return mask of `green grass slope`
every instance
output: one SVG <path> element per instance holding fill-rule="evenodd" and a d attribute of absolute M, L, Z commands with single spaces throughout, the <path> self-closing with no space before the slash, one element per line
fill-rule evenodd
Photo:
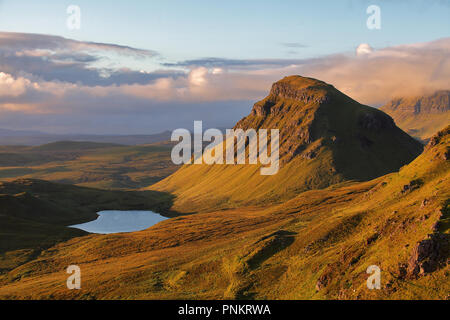
<path fill-rule="evenodd" d="M 248 129 L 280 129 L 280 154 L 281 170 L 273 176 L 261 176 L 258 165 L 186 165 L 169 177 L 149 188 L 176 194 L 175 209 L 178 211 L 192 211 L 236 207 L 244 205 L 257 205 L 285 201 L 306 190 L 325 188 L 336 183 L 350 180 L 365 181 L 397 170 L 403 165 L 407 164 L 420 154 L 422 146 L 396 126 L 390 117 L 377 109 L 362 105 L 340 92 L 330 85 L 318 80 L 291 75 L 274 84 L 268 96 L 255 104 L 250 115 L 238 122 L 235 128 Z"/>

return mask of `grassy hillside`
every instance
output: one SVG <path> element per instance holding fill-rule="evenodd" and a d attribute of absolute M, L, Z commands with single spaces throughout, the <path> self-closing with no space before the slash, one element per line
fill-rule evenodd
<path fill-rule="evenodd" d="M 441 90 L 429 95 L 417 97 L 406 97 L 394 99 L 380 109 L 392 116 L 398 126 L 416 138 L 424 140 L 429 138 L 437 131 L 446 127 L 450 122 L 450 90 Z"/>
<path fill-rule="evenodd" d="M 261 176 L 259 165 L 186 165 L 174 174 L 149 188 L 172 193 L 177 196 L 174 209 L 183 212 L 239 207 L 245 205 L 258 205 L 285 201 L 306 190 L 325 188 L 336 183 L 349 180 L 364 181 L 395 171 L 418 156 L 422 149 L 421 144 L 413 139 L 397 127 L 389 116 L 379 110 L 359 104 L 330 85 L 318 80 L 291 75 L 274 84 L 268 96 L 255 104 L 250 115 L 238 122 L 235 128 L 248 129 L 280 129 L 280 154 L 281 170 L 273 176 Z"/>
<path fill-rule="evenodd" d="M 174 172 L 178 167 L 174 165 L 170 159 L 171 144 L 161 144 L 137 146 L 123 146 L 106 143 L 64 141 L 35 147 L 11 146 L 0 146 L 0 181 L 10 181 L 20 178 L 42 179 L 54 182 L 105 189 L 137 189 L 159 181 Z"/>
<path fill-rule="evenodd" d="M 56 184 L 38 180 L 23 179 L 12 182 L 6 182 L 0 183 L 0 270 L 10 268 L 16 261 L 20 262 L 25 257 L 34 256 L 42 250 L 62 241 L 88 234 L 80 230 L 68 228 L 66 226 L 82 223 L 96 219 L 98 210 L 153 210 L 170 215 L 169 209 L 171 205 L 172 197 L 166 194 L 148 191 L 140 192 L 105 191 L 73 186 Z"/>
<path fill-rule="evenodd" d="M 347 182 L 324 189 L 307 191 L 278 206 L 250 207 L 184 216 L 164 221 L 147 230 L 128 234 L 92 235 L 72 239 L 44 251 L 29 261 L 0 276 L 0 298 L 155 299 L 249 299 L 448 299 L 449 290 L 450 182 L 450 126 L 432 139 L 422 155 L 396 173 L 392 173 L 367 182 Z M 72 264 L 80 265 L 82 272 L 82 289 L 78 291 L 67 291 L 65 267 Z M 366 268 L 374 264 L 381 268 L 381 290 L 369 290 L 366 285 Z"/>

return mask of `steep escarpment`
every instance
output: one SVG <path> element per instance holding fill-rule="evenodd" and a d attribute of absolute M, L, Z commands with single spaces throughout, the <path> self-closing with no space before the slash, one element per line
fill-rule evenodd
<path fill-rule="evenodd" d="M 380 109 L 393 117 L 398 126 L 413 136 L 422 139 L 428 139 L 437 131 L 447 126 L 450 122 L 450 90 L 440 90 L 428 95 L 413 97 L 405 97 L 395 98 Z"/>
<path fill-rule="evenodd" d="M 262 177 L 259 173 L 260 165 L 186 165 L 171 176 L 150 188 L 171 192 L 178 196 L 174 207 L 179 211 L 194 211 L 212 208 L 222 208 L 253 204 L 262 204 L 288 200 L 302 191 L 323 188 L 347 180 L 368 180 L 397 170 L 417 157 L 422 149 L 421 145 L 397 127 L 390 117 L 377 109 L 362 105 L 339 91 L 331 85 L 315 79 L 298 76 L 289 76 L 275 83 L 268 96 L 254 105 L 251 113 L 236 124 L 235 129 L 279 129 L 280 170 L 276 175 Z"/>

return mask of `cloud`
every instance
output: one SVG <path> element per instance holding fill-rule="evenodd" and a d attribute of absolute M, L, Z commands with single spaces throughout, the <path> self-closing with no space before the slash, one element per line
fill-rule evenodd
<path fill-rule="evenodd" d="M 0 43 L 2 50 L 14 51 L 15 50 L 49 50 L 57 52 L 63 51 L 67 52 L 74 51 L 109 51 L 129 56 L 130 55 L 142 58 L 149 57 L 154 57 L 159 55 L 156 51 L 133 48 L 128 46 L 114 44 L 91 42 L 84 42 L 65 38 L 58 36 L 25 33 L 5 32 L 0 32 Z"/>
<path fill-rule="evenodd" d="M 292 65 L 304 64 L 306 62 L 310 59 L 231 59 L 211 57 L 209 58 L 205 58 L 181 61 L 173 63 L 163 63 L 163 66 L 170 67 L 188 67 L 193 68 L 197 67 L 216 68 L 229 68 L 247 70 L 255 70 L 267 68 L 277 68 Z"/>
<path fill-rule="evenodd" d="M 7 96 L 16 97 L 26 92 L 27 87 L 29 87 L 31 83 L 28 79 L 22 78 L 15 79 L 9 74 L 2 72 L 0 72 L 0 96 Z"/>
<path fill-rule="evenodd" d="M 363 56 L 369 54 L 373 52 L 373 48 L 370 45 L 366 43 L 363 43 L 359 45 L 356 50 L 356 55 L 359 56 Z"/>
<path fill-rule="evenodd" d="M 285 43 L 281 43 L 281 45 L 286 47 L 289 48 L 307 48 L 308 46 L 304 44 L 296 42 L 287 42 Z"/>
<path fill-rule="evenodd" d="M 189 74 L 189 81 L 192 85 L 197 86 L 201 86 L 205 84 L 206 82 L 205 76 L 208 74 L 208 69 L 204 67 L 200 67 L 192 70 L 191 71 Z M 216 69 L 218 68 L 213 68 Z"/>
<path fill-rule="evenodd" d="M 161 56 L 156 51 L 139 49 L 115 44 L 76 41 L 57 36 L 19 33 L 0 32 L 0 70 L 16 76 L 27 74 L 41 78 L 46 81 L 57 81 L 105 86 L 115 84 L 148 83 L 162 77 L 176 77 L 181 74 L 170 70 L 165 72 L 161 70 L 154 73 L 145 73 L 121 67 L 106 67 L 101 65 L 109 62 L 120 63 L 124 59 L 148 60 L 153 61 Z"/>
<path fill-rule="evenodd" d="M 330 83 L 353 98 L 363 103 L 379 106 L 385 103 L 392 98 L 400 96 L 410 96 L 426 94 L 441 89 L 450 89 L 450 38 L 445 38 L 436 41 L 391 47 L 364 53 L 364 57 L 358 56 L 354 57 L 346 55 L 333 57 L 305 66 L 302 70 L 305 75 L 316 77 Z"/>
<path fill-rule="evenodd" d="M 262 98 L 266 94 L 272 83 L 287 75 L 297 74 L 316 78 L 328 82 L 348 95 L 362 103 L 378 106 L 395 97 L 402 96 L 422 95 L 437 90 L 450 88 L 450 38 L 444 38 L 435 41 L 390 47 L 374 50 L 367 44 L 360 45 L 355 53 L 343 53 L 308 59 L 285 59 L 277 60 L 269 59 L 247 60 L 211 58 L 183 61 L 173 65 L 195 68 L 204 67 L 210 69 L 219 67 L 224 70 L 220 77 L 212 78 L 206 76 L 208 84 L 204 84 L 205 90 L 205 96 L 214 93 L 219 100 L 226 96 L 237 96 L 241 99 L 246 98 L 250 100 Z"/>
<path fill-rule="evenodd" d="M 44 131 L 106 133 L 133 133 L 156 132 L 172 128 L 187 127 L 195 120 L 208 120 L 212 126 L 230 126 L 250 111 L 252 103 L 266 96 L 272 83 L 288 75 L 297 74 L 324 80 L 358 101 L 370 105 L 380 105 L 397 96 L 422 94 L 433 90 L 450 88 L 450 37 L 435 41 L 370 50 L 360 46 L 359 54 L 351 52 L 307 59 L 242 59 L 206 58 L 168 63 L 155 52 L 116 45 L 81 42 L 50 36 L 0 33 L 0 127 L 17 128 L 23 127 Z M 105 67 L 104 62 L 116 55 L 139 61 L 144 65 L 159 59 L 153 71 L 148 71 L 126 67 Z"/>

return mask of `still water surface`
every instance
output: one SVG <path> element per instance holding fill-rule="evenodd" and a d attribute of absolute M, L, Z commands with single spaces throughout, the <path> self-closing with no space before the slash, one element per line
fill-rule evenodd
<path fill-rule="evenodd" d="M 99 216 L 95 221 L 85 223 L 71 226 L 73 228 L 77 228 L 91 233 L 106 234 L 139 231 L 144 230 L 162 221 L 168 219 L 152 211 L 114 211 L 102 211 L 98 212 Z"/>

